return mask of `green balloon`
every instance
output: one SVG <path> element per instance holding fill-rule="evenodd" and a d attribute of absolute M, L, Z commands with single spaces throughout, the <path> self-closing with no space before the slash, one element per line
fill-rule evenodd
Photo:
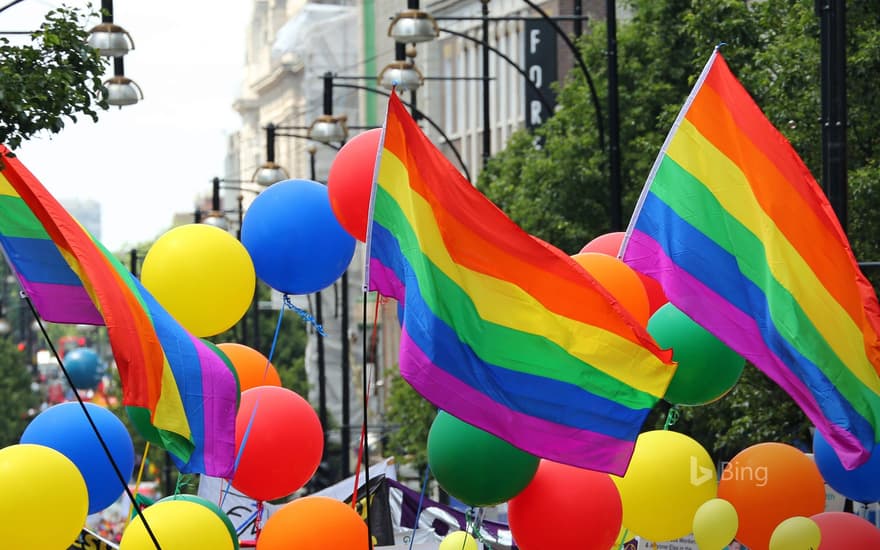
<path fill-rule="evenodd" d="M 429 432 L 427 446 L 428 460 L 431 471 L 442 488 L 451 495 L 466 504 L 476 507 L 495 505 L 506 501 L 520 493 L 529 483 L 535 475 L 539 462 L 538 458 L 515 447 L 500 438 L 472 426 L 441 410 L 433 422 Z"/>
<path fill-rule="evenodd" d="M 717 400 L 729 391 L 737 383 L 745 364 L 745 360 L 716 337 L 697 324 L 671 303 L 667 303 L 654 313 L 648 323 L 647 330 L 663 349 L 673 349 L 673 358 L 678 364 L 677 370 L 664 397 L 670 403 L 684 405 L 702 405 Z"/>

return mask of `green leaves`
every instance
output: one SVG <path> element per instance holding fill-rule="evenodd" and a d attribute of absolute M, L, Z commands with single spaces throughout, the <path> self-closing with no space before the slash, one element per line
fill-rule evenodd
<path fill-rule="evenodd" d="M 87 46 L 88 33 L 82 25 L 83 14 L 75 8 L 62 7 L 49 12 L 40 28 L 32 34 L 30 44 L 14 46 L 0 37 L 0 141 L 13 150 L 40 131 L 59 132 L 64 128 L 65 119 L 76 120 L 75 115 L 81 113 L 97 121 L 98 108 L 105 111 L 108 107 L 101 79 L 106 64 L 95 50 Z"/>

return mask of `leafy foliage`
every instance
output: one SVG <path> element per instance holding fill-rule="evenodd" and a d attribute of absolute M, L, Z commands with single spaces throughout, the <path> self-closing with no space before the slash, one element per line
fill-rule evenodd
<path fill-rule="evenodd" d="M 427 440 L 429 431 L 438 410 L 414 390 L 400 375 L 399 370 L 395 369 L 395 373 L 389 380 L 391 390 L 387 402 L 386 421 L 395 428 L 390 433 L 386 446 L 387 452 L 394 454 L 401 463 L 413 465 L 420 473 L 427 465 Z"/>
<path fill-rule="evenodd" d="M 771 121 L 789 139 L 814 175 L 820 174 L 821 160 L 819 19 L 810 0 L 766 0 L 758 3 L 733 0 L 631 0 L 623 9 L 632 16 L 620 21 L 617 33 L 623 204 L 624 216 L 630 214 L 668 130 L 714 46 L 724 41 L 723 53 L 735 73 Z M 599 145 L 595 112 L 583 76 L 576 69 L 567 76 L 557 98 L 561 109 L 532 135 L 523 130 L 513 136 L 506 149 L 494 157 L 480 176 L 477 187 L 526 230 L 572 254 L 594 237 L 618 228 L 610 227 L 607 154 Z M 878 239 L 880 202 L 880 127 L 876 114 L 880 108 L 880 97 L 873 88 L 880 65 L 880 11 L 873 0 L 847 2 L 849 219 L 849 233 L 854 252 L 859 260 L 880 260 Z M 748 365 L 739 384 L 724 398 L 707 406 L 683 409 L 677 429 L 688 431 L 719 459 L 727 459 L 742 448 L 761 441 L 809 442 L 809 422 L 786 394 L 755 368 Z M 580 40 L 581 53 L 596 85 L 602 107 L 607 109 L 606 31 L 600 20 Z M 645 426 L 660 427 L 669 404 L 662 404 Z M 535 147 L 537 135 L 544 146 Z"/>
<path fill-rule="evenodd" d="M 86 44 L 88 34 L 81 25 L 82 14 L 77 8 L 61 7 L 47 13 L 45 20 L 39 29 L 31 34 L 31 45 L 13 46 L 7 38 L 0 37 L 0 141 L 14 151 L 20 144 L 42 130 L 58 133 L 63 129 L 66 119 L 76 122 L 78 114 L 83 114 L 96 121 L 98 117 L 97 109 L 107 110 L 108 106 L 101 78 L 105 66 L 97 51 Z"/>
<path fill-rule="evenodd" d="M 30 410 L 40 406 L 40 395 L 32 391 L 30 387 L 32 380 L 25 354 L 17 350 L 11 341 L 5 337 L 0 337 L 0 420 L 0 448 L 18 443 L 22 433 L 31 419 Z"/>

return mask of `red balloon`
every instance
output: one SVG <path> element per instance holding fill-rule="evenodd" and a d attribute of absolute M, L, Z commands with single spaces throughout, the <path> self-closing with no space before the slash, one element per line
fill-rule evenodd
<path fill-rule="evenodd" d="M 734 506 L 738 514 L 739 524 L 736 538 L 751 549 L 766 550 L 773 532 L 782 521 L 795 516 L 810 517 L 823 511 L 826 497 L 824 480 L 813 460 L 795 447 L 781 443 L 767 442 L 751 446 L 738 453 L 725 467 L 718 485 L 718 497 L 726 500 Z"/>
<path fill-rule="evenodd" d="M 659 282 L 652 278 L 639 272 L 636 272 L 640 279 L 645 289 L 648 299 L 650 316 L 652 315 L 664 305 L 669 302 Z"/>
<path fill-rule="evenodd" d="M 256 500 L 274 500 L 288 495 L 299 489 L 313 476 L 319 465 L 323 452 L 323 432 L 318 416 L 306 400 L 291 390 L 275 386 L 259 386 L 242 392 L 240 405 L 236 418 L 236 453 L 238 464 L 232 479 L 232 485 L 238 490 Z"/>
<path fill-rule="evenodd" d="M 617 257 L 626 232 L 613 232 L 598 236 L 586 244 L 580 251 L 580 253 L 585 253 L 589 252 L 600 253 L 612 256 Z"/>
<path fill-rule="evenodd" d="M 817 550 L 827 550 L 880 548 L 880 530 L 868 521 L 851 513 L 839 512 L 823 512 L 810 517 L 819 527 L 821 534 L 821 540 Z"/>
<path fill-rule="evenodd" d="M 339 222 L 346 231 L 362 243 L 366 240 L 367 225 L 375 165 L 381 134 L 381 127 L 356 135 L 341 148 L 332 162 L 328 176 L 328 191 L 331 207 Z"/>
<path fill-rule="evenodd" d="M 618 490 L 608 474 L 574 467 L 542 459 L 535 476 L 527 487 L 508 502 L 508 515 L 510 528 L 517 547 L 523 550 L 545 550 L 549 548 L 577 548 L 583 550 L 608 550 L 614 543 L 620 531 L 622 520 L 622 506 Z"/>

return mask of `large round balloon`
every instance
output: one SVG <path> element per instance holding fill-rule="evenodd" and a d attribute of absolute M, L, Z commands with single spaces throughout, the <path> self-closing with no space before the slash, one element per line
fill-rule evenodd
<path fill-rule="evenodd" d="M 257 550 L 315 550 L 368 548 L 368 533 L 366 524 L 359 514 L 352 509 L 351 505 L 328 497 L 318 496 L 306 496 L 286 504 L 274 513 L 267 521 L 257 543 Z"/>
<path fill-rule="evenodd" d="M 234 550 L 238 545 L 237 541 L 233 541 L 226 524 L 212 509 L 199 502 L 181 499 L 163 500 L 145 508 L 142 513 L 162 549 L 191 548 L 199 548 L 215 550 Z M 152 550 L 156 548 L 140 516 L 136 515 L 124 532 L 119 546 L 120 550 Z"/>
<path fill-rule="evenodd" d="M 871 549 L 880 548 L 880 530 L 867 520 L 853 514 L 844 512 L 821 512 L 810 517 L 818 525 L 821 535 L 820 546 L 815 550 Z"/>
<path fill-rule="evenodd" d="M 697 324 L 673 304 L 668 303 L 651 316 L 647 326 L 648 331 L 662 348 L 671 348 L 678 367 L 663 398 L 671 403 L 685 405 L 702 405 L 718 399 L 730 390 L 739 379 L 745 364 L 745 360 L 716 337 Z"/>
<path fill-rule="evenodd" d="M 577 548 L 583 550 L 608 550 L 620 532 L 622 509 L 618 490 L 608 474 L 561 464 L 546 460 L 541 460 L 536 474 L 527 487 L 509 501 L 508 510 L 510 528 L 517 547 L 523 550 L 544 550 L 552 548 Z"/>
<path fill-rule="evenodd" d="M 438 549 L 439 550 L 479 550 L 477 542 L 472 535 L 464 531 L 454 531 L 443 538 Z"/>
<path fill-rule="evenodd" d="M 253 298 L 256 282 L 253 262 L 244 247 L 230 234 L 216 227 L 204 224 L 188 224 L 173 228 L 158 238 L 144 257 L 141 280 L 152 295 L 177 321 L 193 334 L 200 337 L 212 336 L 227 330 L 237 323 L 248 310 Z"/>
<path fill-rule="evenodd" d="M 220 518 L 226 528 L 232 542 L 235 550 L 239 550 L 239 543 L 237 531 L 234 525 L 228 516 L 218 505 L 211 501 L 200 496 L 188 494 L 176 494 L 165 497 L 157 502 L 163 502 L 173 500 L 179 500 L 192 502 L 204 506 L 210 510 Z"/>
<path fill-rule="evenodd" d="M 236 418 L 236 453 L 238 464 L 232 480 L 232 485 L 241 492 L 257 500 L 272 500 L 286 496 L 301 488 L 315 473 L 322 457 L 324 440 L 322 427 L 317 415 L 307 401 L 291 390 L 274 386 L 258 386 L 242 393 L 240 406 Z"/>
<path fill-rule="evenodd" d="M 372 186 L 382 128 L 375 128 L 352 137 L 337 153 L 330 167 L 327 183 L 331 207 L 336 217 L 344 229 L 358 240 L 364 242 L 366 237 Z"/>
<path fill-rule="evenodd" d="M 85 482 L 76 466 L 60 452 L 42 445 L 20 444 L 0 449 L 0 522 L 0 537 L 4 548 L 65 549 L 72 545 L 81 531 L 88 513 L 88 495 Z"/>
<path fill-rule="evenodd" d="M 809 549 L 816 550 L 820 548 L 821 534 L 819 526 L 812 519 L 800 516 L 794 516 L 783 521 L 774 529 L 769 542 L 769 550 L 802 550 Z"/>
<path fill-rule="evenodd" d="M 729 501 L 736 509 L 740 520 L 736 539 L 750 548 L 767 548 L 773 531 L 783 520 L 796 516 L 808 517 L 821 512 L 825 505 L 825 484 L 813 460 L 795 447 L 781 443 L 769 442 L 752 445 L 739 453 L 724 467 L 718 487 L 718 497 Z"/>
<path fill-rule="evenodd" d="M 579 253 L 598 253 L 616 257 L 618 256 L 623 240 L 625 236 L 625 232 L 610 232 L 612 233 L 603 234 L 596 237 L 589 242 L 581 249 Z"/>
<path fill-rule="evenodd" d="M 241 391 L 245 391 L 254 387 L 267 385 L 276 386 L 282 386 L 280 377 L 274 366 L 269 361 L 267 357 L 257 350 L 245 345 L 236 343 L 221 343 L 216 346 L 229 358 L 236 372 L 239 382 Z"/>
<path fill-rule="evenodd" d="M 641 326 L 645 326 L 649 318 L 649 311 L 648 298 L 644 286 L 635 271 L 620 260 L 613 256 L 599 253 L 588 252 L 571 256 L 575 261 L 583 267 L 632 315 Z"/>
<path fill-rule="evenodd" d="M 468 424 L 441 410 L 433 421 L 428 435 L 427 448 L 429 466 L 438 483 L 452 496 L 471 506 L 490 506 L 506 501 L 524 489 L 532 479 L 538 467 L 539 459 L 493 435 Z"/>
<path fill-rule="evenodd" d="M 105 366 L 101 362 L 95 350 L 88 348 L 75 348 L 64 355 L 63 362 L 65 367 L 69 374 L 75 388 L 82 390 L 93 389 L 99 384 L 106 370 Z"/>
<path fill-rule="evenodd" d="M 326 186 L 314 181 L 293 179 L 273 184 L 254 200 L 243 220 L 241 238 L 244 245 L 251 254 L 258 277 L 275 290 L 289 294 L 308 294 L 322 290 L 340 277 L 352 260 L 356 240 L 345 231 L 332 212 Z"/>
<path fill-rule="evenodd" d="M 668 430 L 655 430 L 639 434 L 631 461 L 623 478 L 612 476 L 618 487 L 623 505 L 623 524 L 634 533 L 652 541 L 664 541 L 679 538 L 691 532 L 696 511 L 707 501 L 716 497 L 716 477 L 714 464 L 707 452 L 699 443 L 686 435 Z"/>
<path fill-rule="evenodd" d="M 880 500 L 880 452 L 874 452 L 867 462 L 852 470 L 845 469 L 835 452 L 817 429 L 814 434 L 813 445 L 814 460 L 825 482 L 841 494 L 854 501 L 866 503 Z"/>
<path fill-rule="evenodd" d="M 125 489 L 79 403 L 69 402 L 53 406 L 42 412 L 29 423 L 20 439 L 22 443 L 38 444 L 57 450 L 68 458 L 77 467 L 85 481 L 88 492 L 88 514 L 95 513 L 113 504 Z M 132 440 L 124 424 L 111 411 L 91 403 L 85 403 L 86 408 L 126 482 L 131 475 L 134 467 L 134 449 Z"/>
<path fill-rule="evenodd" d="M 732 504 L 725 500 L 718 498 L 713 498 L 703 503 L 696 511 L 693 521 L 693 532 L 695 540 L 701 549 L 719 549 L 724 548 L 734 539 L 738 526 L 738 515 Z"/>

